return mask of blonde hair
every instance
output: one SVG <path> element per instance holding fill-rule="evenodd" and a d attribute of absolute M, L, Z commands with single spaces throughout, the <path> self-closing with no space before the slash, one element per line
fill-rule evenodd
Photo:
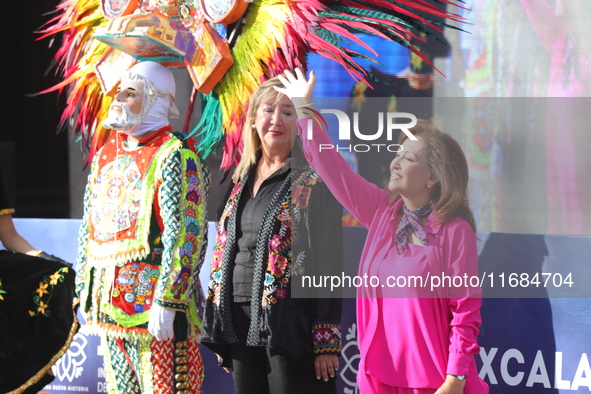
<path fill-rule="evenodd" d="M 273 97 L 275 104 L 282 99 L 284 95 L 276 91 L 274 87 L 284 87 L 278 77 L 274 77 L 263 83 L 255 92 L 249 101 L 248 108 L 246 112 L 246 116 L 242 132 L 242 151 L 240 161 L 232 177 L 236 180 L 242 179 L 248 172 L 252 166 L 256 164 L 257 160 L 257 155 L 261 148 L 261 142 L 254 125 L 257 110 L 261 104 Z"/>
<path fill-rule="evenodd" d="M 476 231 L 476 224 L 470 208 L 467 190 L 469 178 L 468 164 L 465 156 L 459 144 L 449 135 L 438 130 L 428 121 L 420 119 L 415 127 L 409 130 L 414 136 L 419 137 L 424 141 L 429 166 L 438 180 L 432 193 L 431 208 L 441 223 L 446 223 L 457 217 L 462 218 L 468 222 L 474 231 Z M 400 134 L 399 143 L 400 145 L 409 137 L 404 133 Z M 394 197 L 395 202 L 401 197 L 396 193 Z"/>

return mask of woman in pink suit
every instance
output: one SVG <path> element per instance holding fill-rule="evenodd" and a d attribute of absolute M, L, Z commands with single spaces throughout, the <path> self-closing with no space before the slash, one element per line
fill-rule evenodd
<path fill-rule="evenodd" d="M 361 394 L 406 394 L 473 394 L 488 393 L 488 386 L 478 376 L 474 355 L 480 351 L 476 340 L 481 322 L 480 309 L 480 289 L 468 285 L 448 286 L 433 279 L 478 276 L 478 266 L 474 219 L 470 211 L 467 197 L 468 169 L 465 157 L 458 143 L 448 135 L 437 130 L 428 122 L 421 121 L 409 131 L 417 137 L 414 141 L 403 134 L 400 143 L 403 148 L 391 162 L 388 190 L 384 190 L 365 180 L 352 170 L 335 150 L 320 149 L 320 144 L 333 144 L 316 121 L 308 122 L 308 116 L 314 113 L 312 98 L 315 81 L 314 73 L 307 79 L 297 68 L 294 75 L 288 72 L 281 79 L 285 89 L 275 88 L 291 98 L 297 111 L 305 154 L 310 164 L 323 179 L 333 194 L 369 231 L 360 263 L 359 274 L 379 277 L 381 286 L 358 288 L 357 319 L 361 359 L 357 380 Z M 425 280 L 423 288 L 416 282 L 411 286 L 400 287 L 390 286 L 399 278 L 412 278 L 417 281 Z M 309 139 L 308 124 L 313 126 L 313 137 Z"/>

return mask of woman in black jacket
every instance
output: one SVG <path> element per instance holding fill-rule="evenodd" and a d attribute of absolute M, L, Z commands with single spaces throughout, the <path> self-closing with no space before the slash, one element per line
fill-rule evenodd
<path fill-rule="evenodd" d="M 302 275 L 312 275 L 342 263 L 342 210 L 323 182 L 307 163 L 296 140 L 296 110 L 288 97 L 275 91 L 274 87 L 284 87 L 277 77 L 263 83 L 251 99 L 243 132 L 243 153 L 219 219 L 204 317 L 202 343 L 218 354 L 222 366 L 232 370 L 237 394 L 336 393 L 335 377 L 341 348 L 340 316 L 341 299 L 316 297 L 302 288 Z M 309 298 L 297 298 L 295 292 L 302 295 Z"/>

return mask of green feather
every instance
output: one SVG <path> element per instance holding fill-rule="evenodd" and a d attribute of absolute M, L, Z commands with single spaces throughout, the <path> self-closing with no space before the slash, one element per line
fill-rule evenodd
<path fill-rule="evenodd" d="M 339 12 L 357 15 L 365 17 L 373 18 L 378 19 L 388 20 L 407 27 L 412 28 L 416 26 L 417 22 L 411 19 L 410 20 L 406 20 L 401 17 L 399 17 L 392 15 L 394 11 L 381 8 L 379 12 L 377 7 L 372 6 L 372 10 L 363 9 L 337 5 L 330 8 L 334 10 Z"/>
<path fill-rule="evenodd" d="M 349 15 L 333 13 L 323 12 L 319 12 L 318 15 L 328 16 L 334 19 L 338 19 L 343 20 L 359 22 L 370 24 L 374 27 L 377 26 L 381 26 L 387 29 L 391 29 L 391 27 L 384 23 L 377 21 L 372 20 L 370 21 L 366 18 L 353 16 Z M 356 27 L 352 27 L 352 29 L 360 29 Z M 374 34 L 373 32 L 369 34 Z"/>
<path fill-rule="evenodd" d="M 207 95 L 200 93 L 200 95 L 202 106 L 202 112 L 200 121 L 196 127 L 190 132 L 188 136 L 193 136 L 196 132 L 201 138 L 198 146 L 198 150 L 204 159 L 208 157 L 212 152 L 215 153 L 224 138 L 222 118 L 222 111 L 220 102 L 213 92 Z"/>
<path fill-rule="evenodd" d="M 348 55 L 352 57 L 358 58 L 370 61 L 381 65 L 382 64 L 370 57 L 356 52 L 342 46 L 339 41 L 343 42 L 347 42 L 350 40 L 346 40 L 341 36 L 337 35 L 333 32 L 327 29 L 319 27 L 316 27 L 315 30 L 316 34 L 325 41 L 344 52 Z M 332 38 L 334 36 L 338 37 L 338 41 Z M 362 29 L 356 29 L 359 31 L 366 32 Z M 372 32 L 367 31 L 368 35 Z"/>

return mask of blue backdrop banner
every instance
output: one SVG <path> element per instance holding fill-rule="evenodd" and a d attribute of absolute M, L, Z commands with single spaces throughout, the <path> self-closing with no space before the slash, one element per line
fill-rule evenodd
<path fill-rule="evenodd" d="M 591 266 L 588 261 L 591 254 L 591 236 L 566 236 L 488 233 L 478 233 L 480 270 L 490 282 L 483 287 L 482 325 L 479 340 L 481 351 L 476 357 L 480 376 L 491 386 L 491 393 L 591 393 L 591 367 L 588 356 L 591 352 L 591 297 L 563 298 L 566 274 L 572 272 L 573 283 L 591 284 Z M 86 335 L 82 329 L 77 335 L 69 351 L 54 367 L 55 381 L 44 389 L 45 393 L 57 394 L 81 392 L 96 393 L 106 392 L 104 379 L 103 358 L 98 337 Z M 75 261 L 79 220 L 16 219 L 15 224 L 19 232 L 35 246 L 71 262 Z M 339 393 L 348 394 L 358 393 L 355 380 L 359 359 L 355 318 L 355 299 L 345 299 L 343 309 L 343 350 L 338 377 Z M 204 393 L 233 394 L 232 377 L 217 366 L 215 355 L 203 347 L 205 366 Z M 356 269 L 367 231 L 359 227 L 345 227 L 345 268 Z M 537 275 L 543 279 L 534 298 L 530 292 L 526 298 L 515 298 L 511 296 L 514 289 L 526 284 L 523 274 L 528 274 L 527 284 L 532 287 L 532 279 L 536 273 L 550 276 Z M 208 283 L 210 254 L 214 242 L 209 242 L 210 249 L 200 276 L 203 284 Z M 505 292 L 497 291 L 495 287 L 501 286 L 499 276 L 505 274 Z M 496 282 L 491 285 L 488 273 L 494 273 Z M 210 223 L 210 234 L 214 234 L 213 223 Z M 512 273 L 517 281 L 509 282 Z M 560 273 L 563 277 L 561 281 L 554 273 Z"/>

